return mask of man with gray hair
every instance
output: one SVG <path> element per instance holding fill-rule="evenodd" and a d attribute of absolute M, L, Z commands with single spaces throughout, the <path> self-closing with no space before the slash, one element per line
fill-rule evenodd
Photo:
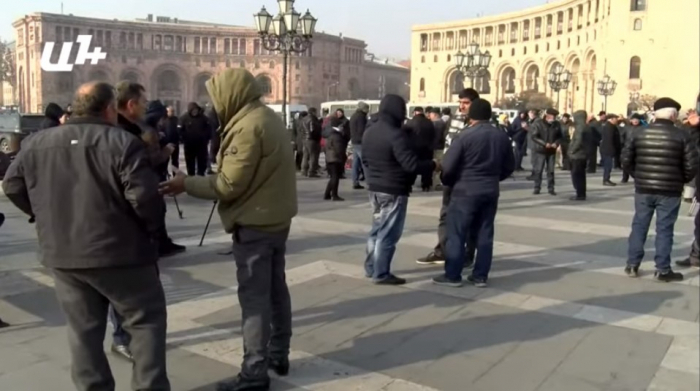
<path fill-rule="evenodd" d="M 698 167 L 698 152 L 688 133 L 674 125 L 681 107 L 679 103 L 669 98 L 661 98 L 654 104 L 655 120 L 648 128 L 642 128 L 629 135 L 622 156 L 622 166 L 635 180 L 635 210 L 629 242 L 628 257 L 625 272 L 629 277 L 638 277 L 640 265 L 645 253 L 644 246 L 652 219 L 656 212 L 655 279 L 663 282 L 682 281 L 684 276 L 671 270 L 671 257 L 675 223 L 677 219 L 684 185 L 695 177 Z"/>
<path fill-rule="evenodd" d="M 158 249 L 155 237 L 163 219 L 162 197 L 158 194 L 158 178 L 150 163 L 144 143 L 135 136 L 117 127 L 117 107 L 114 87 L 106 83 L 90 82 L 79 87 L 73 103 L 74 114 L 66 124 L 51 131 L 37 133 L 23 142 L 22 148 L 9 168 L 3 183 L 3 190 L 12 203 L 27 215 L 35 217 L 42 264 L 52 271 L 57 298 L 67 320 L 69 345 L 72 357 L 72 378 L 78 391 L 115 390 L 115 383 L 103 348 L 109 304 L 123 317 L 123 327 L 131 336 L 134 361 L 131 385 L 135 390 L 170 390 L 166 369 L 166 305 L 164 293 L 157 271 Z"/>

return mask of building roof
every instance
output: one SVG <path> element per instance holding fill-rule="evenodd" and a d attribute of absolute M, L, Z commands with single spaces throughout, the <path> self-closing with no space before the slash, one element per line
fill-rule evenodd
<path fill-rule="evenodd" d="M 399 62 L 393 61 L 387 58 L 382 58 L 378 57 L 371 53 L 367 53 L 365 57 L 365 62 L 370 63 L 392 67 L 407 69 L 410 68 Z"/>

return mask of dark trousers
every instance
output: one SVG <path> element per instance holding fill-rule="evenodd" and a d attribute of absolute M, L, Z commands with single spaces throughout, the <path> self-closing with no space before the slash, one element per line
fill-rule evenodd
<path fill-rule="evenodd" d="M 516 141 L 516 144 L 514 148 L 514 152 L 515 164 L 516 169 L 522 169 L 522 162 L 527 150 L 527 146 L 526 142 L 518 143 Z"/>
<path fill-rule="evenodd" d="M 134 359 L 131 389 L 169 391 L 170 386 L 166 370 L 166 325 L 167 321 L 165 295 L 158 274 L 156 265 L 149 266 L 100 269 L 53 269 L 58 301 L 66 317 L 68 328 L 68 340 L 72 358 L 72 379 L 78 391 L 114 390 L 115 383 L 103 348 L 109 305 L 113 305 L 116 312 L 123 317 L 122 327 L 128 332 L 133 342 L 130 346 Z"/>
<path fill-rule="evenodd" d="M 635 213 L 632 224 L 632 229 L 629 237 L 628 266 L 640 266 L 645 253 L 644 247 L 652 219 L 656 212 L 656 218 L 655 262 L 657 271 L 665 272 L 671 269 L 671 257 L 675 224 L 677 220 L 681 202 L 681 197 L 671 197 L 659 195 L 636 193 L 635 198 Z"/>
<path fill-rule="evenodd" d="M 554 173 L 555 165 L 555 155 L 547 155 L 535 152 L 533 155 L 533 170 L 535 186 L 535 190 L 541 190 L 543 172 L 546 168 L 548 190 L 553 191 L 555 187 L 555 177 Z"/>
<path fill-rule="evenodd" d="M 268 359 L 286 358 L 289 354 L 292 332 L 291 299 L 286 281 L 285 268 L 286 260 L 285 255 L 289 229 L 277 232 L 266 232 L 244 227 L 235 227 L 233 237 L 233 254 L 237 268 L 238 298 L 242 313 L 242 331 L 245 349 L 241 372 L 245 378 L 256 379 L 267 378 Z"/>
<path fill-rule="evenodd" d="M 447 232 L 447 216 L 451 198 L 452 188 L 445 186 L 443 189 L 442 205 L 440 211 L 438 230 L 438 244 L 435 246 L 434 251 L 435 255 L 441 258 L 445 257 L 447 237 L 446 230 Z M 470 263 L 474 261 L 475 256 L 478 231 L 469 231 L 466 243 L 465 262 Z"/>
<path fill-rule="evenodd" d="M 321 149 L 320 142 L 311 140 L 305 140 L 303 147 L 303 154 L 301 170 L 303 175 L 307 175 L 314 176 L 318 175 L 319 169 L 319 161 Z"/>
<path fill-rule="evenodd" d="M 628 172 L 623 170 L 622 177 L 622 182 L 628 182 L 630 177 L 629 173 Z"/>
<path fill-rule="evenodd" d="M 338 197 L 338 193 L 339 183 L 341 176 L 344 170 L 344 164 L 339 162 L 333 163 L 327 163 L 327 167 L 330 178 L 327 185 L 324 196 L 327 198 L 332 197 Z"/>
<path fill-rule="evenodd" d="M 571 169 L 571 178 L 573 186 L 576 192 L 576 196 L 580 198 L 586 198 L 586 175 L 587 159 L 573 159 L 570 161 Z"/>
<path fill-rule="evenodd" d="M 171 156 L 171 165 L 177 168 L 179 168 L 179 161 L 180 149 L 179 144 L 175 144 L 175 147 L 173 152 Z"/>
<path fill-rule="evenodd" d="M 428 173 L 430 174 L 422 174 L 421 177 L 421 188 L 424 189 L 429 189 L 432 187 L 433 183 L 433 173 Z"/>
<path fill-rule="evenodd" d="M 353 145 L 353 151 L 352 174 L 353 185 L 360 185 L 360 179 L 364 177 L 364 168 L 362 162 L 362 145 Z"/>
<path fill-rule="evenodd" d="M 616 152 L 616 154 L 614 158 L 614 168 L 617 169 L 621 169 L 621 152 Z"/>
<path fill-rule="evenodd" d="M 448 210 L 445 274 L 448 279 L 455 281 L 461 281 L 465 258 L 465 245 L 471 232 L 477 232 L 477 250 L 474 268 L 472 274 L 475 278 L 487 280 L 491 267 L 493 255 L 494 225 L 498 203 L 498 196 L 493 194 L 459 197 L 452 197 Z"/>
<path fill-rule="evenodd" d="M 571 169 L 571 164 L 570 159 L 568 153 L 569 144 L 567 143 L 563 143 L 560 145 L 562 157 L 562 169 L 566 171 L 572 170 Z"/>
<path fill-rule="evenodd" d="M 587 172 L 590 173 L 595 173 L 597 170 L 597 146 L 593 146 L 588 149 L 587 154 Z"/>
<path fill-rule="evenodd" d="M 296 150 L 295 153 L 295 164 L 297 171 L 301 170 L 303 155 L 303 146 L 299 145 L 298 145 Z"/>
<path fill-rule="evenodd" d="M 209 153 L 206 142 L 190 142 L 184 144 L 184 151 L 188 176 L 200 175 L 198 176 L 204 176 L 209 166 Z"/>
<path fill-rule="evenodd" d="M 695 239 L 692 245 L 691 250 L 690 256 L 691 260 L 696 262 L 700 260 L 700 213 L 696 213 L 694 220 L 695 227 L 694 234 Z"/>
<path fill-rule="evenodd" d="M 609 182 L 611 178 L 611 175 L 614 163 L 614 157 L 612 156 L 602 156 L 603 174 L 603 182 Z"/>
<path fill-rule="evenodd" d="M 131 339 L 130 335 L 125 331 L 122 325 L 123 320 L 122 320 L 121 316 L 117 313 L 111 304 L 108 311 L 108 318 L 109 322 L 112 326 L 113 330 L 112 336 L 113 340 L 113 344 L 117 346 L 129 346 Z"/>

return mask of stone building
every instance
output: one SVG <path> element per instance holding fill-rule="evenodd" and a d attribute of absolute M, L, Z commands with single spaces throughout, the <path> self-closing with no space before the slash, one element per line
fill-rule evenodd
<path fill-rule="evenodd" d="M 521 11 L 469 20 L 417 26 L 412 29 L 411 101 L 422 102 L 456 101 L 456 91 L 471 84 L 468 79 L 464 84 L 462 74 L 456 71 L 453 57 L 459 51 L 463 52 L 472 41 L 478 43 L 483 51 L 488 50 L 493 57 L 487 74 L 474 80 L 474 87 L 492 102 L 529 90 L 544 92 L 556 102 L 558 97 L 548 86 L 547 75 L 558 62 L 574 74 L 569 89 L 560 92 L 560 111 L 583 109 L 597 113 L 603 106 L 604 99 L 597 91 L 597 81 L 608 75 L 618 83 L 617 91 L 608 99 L 608 110 L 623 114 L 634 108 L 636 94 L 674 97 L 686 108 L 693 107 L 700 88 L 700 25 L 698 21 L 700 2 L 696 0 L 674 0 L 672 5 L 665 0 L 561 0 Z"/>
<path fill-rule="evenodd" d="M 267 103 L 273 104 L 282 102 L 282 55 L 266 51 L 253 28 L 181 20 L 174 18 L 149 16 L 145 19 L 132 21 L 109 20 L 47 13 L 33 13 L 13 22 L 16 37 L 17 81 L 17 97 L 24 111 L 40 112 L 47 103 L 54 102 L 64 105 L 70 101 L 74 90 L 81 83 L 92 80 L 102 80 L 114 83 L 126 79 L 139 82 L 146 87 L 150 99 L 160 99 L 182 111 L 191 100 L 205 104 L 208 98 L 204 82 L 213 75 L 227 68 L 246 68 L 256 76 L 265 90 Z M 291 56 L 288 65 L 288 101 L 293 104 L 317 105 L 327 100 L 376 98 L 378 79 L 385 80 L 385 93 L 407 94 L 408 69 L 392 63 L 366 60 L 366 43 L 360 40 L 317 32 L 309 49 L 304 53 Z M 76 65 L 72 72 L 46 72 L 41 70 L 40 60 L 45 41 L 57 43 L 52 55 L 52 63 L 58 59 L 62 42 L 74 42 L 78 35 L 92 35 L 92 45 L 107 53 L 107 59 L 95 64 Z M 74 60 L 78 47 L 76 43 L 70 57 Z"/>

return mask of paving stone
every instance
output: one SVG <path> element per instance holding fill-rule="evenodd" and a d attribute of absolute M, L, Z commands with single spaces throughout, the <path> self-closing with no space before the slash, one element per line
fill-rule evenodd
<path fill-rule="evenodd" d="M 647 391 L 696 391 L 700 389 L 700 378 L 697 374 L 661 368 L 656 374 Z"/>

